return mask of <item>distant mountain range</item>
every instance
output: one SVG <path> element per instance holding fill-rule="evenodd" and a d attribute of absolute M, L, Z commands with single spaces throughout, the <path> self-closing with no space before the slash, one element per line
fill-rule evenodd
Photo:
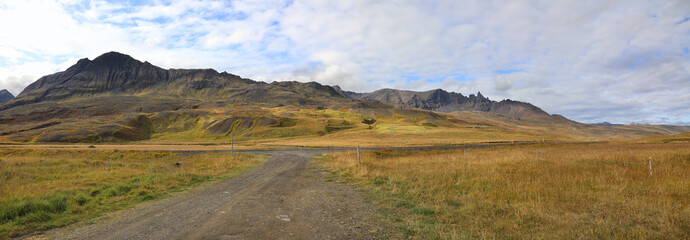
<path fill-rule="evenodd" d="M 467 97 L 459 93 L 449 92 L 439 89 L 421 92 L 391 89 L 383 89 L 368 93 L 359 93 L 342 90 L 336 86 L 336 90 L 345 96 L 355 99 L 359 99 L 374 100 L 417 108 L 442 112 L 465 111 L 478 111 L 496 113 L 520 119 L 551 117 L 548 113 L 531 104 L 508 99 L 499 102 L 491 100 L 485 97 L 478 91 L 477 95 L 471 94 Z"/>
<path fill-rule="evenodd" d="M 10 92 L 5 89 L 1 90 L 0 91 L 0 104 L 4 103 L 13 99 L 14 97 L 14 95 L 10 93 Z"/>
<path fill-rule="evenodd" d="M 344 90 L 337 86 L 328 86 L 313 82 L 258 82 L 225 72 L 220 73 L 212 69 L 164 69 L 117 52 L 108 52 L 92 60 L 84 58 L 64 71 L 42 77 L 27 87 L 16 98 L 6 90 L 0 91 L 0 140 L 47 142 L 65 142 L 137 140 L 150 139 L 155 133 L 160 135 L 193 132 L 196 137 L 205 138 L 236 132 L 249 136 L 257 136 L 266 131 L 278 136 L 320 135 L 355 126 L 352 119 L 344 119 L 342 114 L 351 113 L 371 117 L 394 117 L 391 121 L 427 126 L 466 127 L 470 124 L 487 124 L 501 129 L 524 128 L 533 131 L 546 123 L 551 124 L 547 132 L 566 130 L 578 136 L 639 136 L 683 132 L 689 128 L 665 127 L 644 128 L 645 130 L 621 128 L 614 133 L 600 134 L 603 127 L 578 123 L 557 115 L 550 115 L 532 104 L 511 100 L 493 101 L 479 93 L 467 96 L 439 89 L 423 92 L 389 89 L 383 89 L 369 93 L 358 93 Z M 294 113 L 298 113 L 319 125 L 289 132 L 271 127 L 295 126 Z M 333 109 L 342 113 L 336 114 L 309 115 L 300 111 L 304 109 Z M 462 114 L 461 113 L 479 112 L 487 114 Z M 437 113 L 452 113 L 443 116 Z M 266 111 L 271 108 L 282 109 Z"/>
<path fill-rule="evenodd" d="M 45 101 L 56 101 L 81 96 L 129 94 L 151 94 L 160 96 L 189 97 L 197 99 L 236 99 L 258 103 L 270 103 L 288 105 L 317 105 L 325 103 L 324 99 L 344 97 L 357 100 L 373 100 L 422 109 L 444 112 L 473 110 L 496 113 L 520 119 L 524 118 L 549 117 L 548 113 L 529 103 L 507 100 L 498 102 L 489 100 L 480 93 L 466 97 L 459 93 L 449 92 L 439 89 L 423 92 L 388 89 L 383 89 L 369 93 L 359 93 L 343 90 L 336 86 L 332 87 L 313 82 L 308 83 L 290 82 L 276 82 L 269 84 L 255 81 L 224 72 L 219 73 L 211 69 L 163 69 L 146 62 L 141 62 L 127 55 L 115 52 L 108 52 L 93 60 L 82 59 L 65 71 L 42 77 L 27 87 L 12 101 L 0 106 L 0 110 L 8 109 L 13 107 Z"/>

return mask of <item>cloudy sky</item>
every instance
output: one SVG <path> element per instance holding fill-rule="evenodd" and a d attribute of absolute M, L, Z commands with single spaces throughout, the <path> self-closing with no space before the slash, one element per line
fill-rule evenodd
<path fill-rule="evenodd" d="M 86 1 L 0 0 L 0 89 L 6 88 L 15 95 L 41 76 L 63 70 L 85 57 L 92 59 L 107 51 L 118 51 L 165 68 L 212 68 L 263 81 L 314 81 L 364 93 L 385 87 L 414 90 L 446 89 L 467 95 L 479 91 L 494 101 L 508 98 L 532 103 L 551 113 L 588 123 L 607 121 L 616 123 L 639 122 L 666 124 L 690 124 L 690 0 L 671 1 L 625 0 L 535 1 L 521 0 L 499 1 L 482 0 L 414 1 L 321 0 L 211 1 Z"/>

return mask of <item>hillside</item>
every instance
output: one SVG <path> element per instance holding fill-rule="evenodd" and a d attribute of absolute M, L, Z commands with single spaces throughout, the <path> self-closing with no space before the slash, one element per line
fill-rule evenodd
<path fill-rule="evenodd" d="M 30 85 L 15 98 L 0 105 L 0 142 L 78 142 L 163 141 L 225 142 L 230 134 L 249 144 L 269 144 L 319 146 L 349 146 L 355 139 L 365 145 L 437 145 L 495 141 L 515 141 L 629 138 L 661 134 L 671 134 L 690 131 L 690 127 L 654 126 L 597 126 L 578 123 L 557 115 L 551 115 L 528 103 L 506 100 L 498 102 L 490 100 L 479 93 L 466 97 L 461 94 L 438 90 L 419 92 L 384 89 L 370 93 L 356 93 L 317 83 L 283 82 L 265 83 L 210 69 L 164 69 L 121 53 L 109 52 L 92 60 L 82 59 L 65 71 L 42 77 Z M 376 119 L 376 123 L 371 125 L 364 124 L 363 119 Z"/>

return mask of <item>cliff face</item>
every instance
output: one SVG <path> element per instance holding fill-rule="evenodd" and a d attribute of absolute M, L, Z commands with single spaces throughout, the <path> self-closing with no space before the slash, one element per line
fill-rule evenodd
<path fill-rule="evenodd" d="M 13 99 L 14 97 L 14 95 L 5 89 L 1 90 L 0 91 L 0 104 L 7 102 Z"/>
<path fill-rule="evenodd" d="M 342 95 L 356 99 L 360 99 L 375 100 L 418 108 L 442 112 L 463 111 L 476 111 L 491 112 L 501 114 L 520 119 L 523 118 L 530 118 L 549 117 L 550 115 L 532 104 L 517 101 L 505 100 L 499 102 L 490 100 L 478 92 L 477 95 L 471 94 L 467 97 L 459 93 L 449 92 L 439 89 L 428 91 L 420 92 L 390 89 L 383 89 L 369 93 L 362 93 L 344 92 Z"/>

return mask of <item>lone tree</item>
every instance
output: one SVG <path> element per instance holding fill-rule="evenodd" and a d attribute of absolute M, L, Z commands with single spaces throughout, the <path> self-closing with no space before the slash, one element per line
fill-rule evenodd
<path fill-rule="evenodd" d="M 369 129 L 372 129 L 372 125 L 376 122 L 376 120 L 372 118 L 373 119 L 364 119 L 362 122 L 362 123 L 367 124 Z"/>

